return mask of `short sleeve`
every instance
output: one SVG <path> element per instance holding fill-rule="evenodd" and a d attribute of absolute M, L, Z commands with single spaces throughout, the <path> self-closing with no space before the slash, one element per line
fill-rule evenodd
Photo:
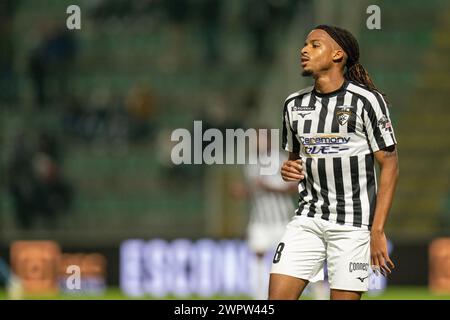
<path fill-rule="evenodd" d="M 287 151 L 289 152 L 298 153 L 300 150 L 300 146 L 299 142 L 291 125 L 290 120 L 288 108 L 289 103 L 285 103 L 284 108 L 282 120 L 282 148 Z"/>
<path fill-rule="evenodd" d="M 373 92 L 373 96 L 366 100 L 364 104 L 364 112 L 363 119 L 368 141 L 373 152 L 380 150 L 393 145 L 397 144 L 392 123 L 390 117 L 388 105 L 382 95 L 377 92 Z"/>

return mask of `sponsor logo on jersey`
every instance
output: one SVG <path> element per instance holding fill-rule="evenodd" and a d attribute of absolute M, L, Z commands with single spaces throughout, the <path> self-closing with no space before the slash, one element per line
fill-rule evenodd
<path fill-rule="evenodd" d="M 299 112 L 299 115 L 303 118 L 308 115 L 312 113 L 311 112 L 303 113 Z"/>
<path fill-rule="evenodd" d="M 392 132 L 392 126 L 390 120 L 386 117 L 388 116 L 384 115 L 379 119 L 377 124 L 380 130 L 386 132 Z"/>
<path fill-rule="evenodd" d="M 342 151 L 348 150 L 349 148 L 345 146 L 350 141 L 351 137 L 345 137 L 337 135 L 321 135 L 323 136 L 307 137 L 299 137 L 305 149 L 305 153 L 309 155 L 326 154 L 336 154 Z"/>
<path fill-rule="evenodd" d="M 300 111 L 298 112 L 303 111 L 313 111 L 315 110 L 315 106 L 311 106 L 307 105 L 308 106 L 301 106 L 303 105 L 297 106 L 295 105 L 291 107 L 291 111 Z"/>

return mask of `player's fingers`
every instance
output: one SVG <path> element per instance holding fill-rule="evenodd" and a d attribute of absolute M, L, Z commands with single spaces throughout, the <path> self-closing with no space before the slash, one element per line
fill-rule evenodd
<path fill-rule="evenodd" d="M 287 178 L 285 179 L 284 180 L 284 181 L 289 182 L 298 182 L 299 180 L 303 180 L 301 179 Z"/>
<path fill-rule="evenodd" d="M 284 166 L 281 168 L 287 171 L 294 172 L 299 172 L 298 168 L 292 165 L 292 164 L 288 164 Z"/>
<path fill-rule="evenodd" d="M 302 179 L 305 177 L 302 174 L 289 172 L 290 171 L 282 171 L 282 175 L 283 179 L 284 179 L 288 181 L 297 181 Z"/>
<path fill-rule="evenodd" d="M 301 172 L 303 169 L 301 164 L 297 163 L 298 162 L 291 160 L 289 160 L 284 163 L 283 167 L 290 168 L 293 170 L 295 170 Z"/>
<path fill-rule="evenodd" d="M 283 166 L 282 168 L 282 172 L 290 173 L 295 174 L 302 174 L 302 171 L 297 169 L 297 168 L 290 166 Z"/>
<path fill-rule="evenodd" d="M 287 177 L 283 177 L 283 180 L 287 182 L 297 182 L 303 179 L 301 178 L 295 178 Z"/>
<path fill-rule="evenodd" d="M 384 264 L 385 268 L 389 271 L 389 274 L 393 272 L 390 270 L 395 268 L 395 266 L 391 260 L 387 252 L 384 252 L 383 254 Z"/>
<path fill-rule="evenodd" d="M 300 159 L 298 159 L 293 162 L 294 166 L 300 170 L 300 171 L 303 170 L 303 161 Z"/>
<path fill-rule="evenodd" d="M 382 275 L 386 277 L 388 275 L 392 272 L 391 271 L 387 266 L 384 261 L 385 260 L 381 260 L 382 262 L 380 264 L 380 271 Z"/>
<path fill-rule="evenodd" d="M 378 255 L 378 259 L 380 268 L 382 275 L 386 277 L 387 275 L 391 273 L 391 271 L 387 265 L 386 263 L 385 254 L 383 253 L 379 253 Z"/>
<path fill-rule="evenodd" d="M 378 258 L 375 254 L 373 257 L 372 255 L 372 266 L 371 266 L 373 271 L 374 271 L 376 275 L 379 275 L 380 270 Z"/>
<path fill-rule="evenodd" d="M 388 254 L 386 257 L 386 260 L 391 269 L 395 269 L 395 265 L 390 258 Z"/>

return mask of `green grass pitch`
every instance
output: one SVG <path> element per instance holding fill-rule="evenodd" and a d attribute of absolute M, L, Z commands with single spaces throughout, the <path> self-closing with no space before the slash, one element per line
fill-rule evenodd
<path fill-rule="evenodd" d="M 382 295 L 376 296 L 371 296 L 367 294 L 363 295 L 363 300 L 450 300 L 450 293 L 446 294 L 439 294 L 439 295 L 431 293 L 426 287 L 389 287 Z M 105 294 L 98 296 L 80 295 L 70 294 L 62 294 L 55 296 L 33 297 L 27 297 L 27 299 L 44 299 L 67 300 L 77 299 L 115 300 L 136 299 L 125 296 L 118 288 L 111 288 L 106 291 Z M 246 300 L 251 299 L 247 296 L 236 296 L 232 297 L 226 296 L 215 296 L 207 299 L 233 300 L 238 299 Z M 4 289 L 0 289 L 0 299 L 3 300 L 8 298 L 6 291 Z M 182 299 L 205 299 L 201 297 L 190 296 Z M 180 299 L 172 296 L 168 296 L 163 299 Z M 145 296 L 139 299 L 154 299 L 150 296 Z M 310 297 L 306 296 L 307 300 Z"/>

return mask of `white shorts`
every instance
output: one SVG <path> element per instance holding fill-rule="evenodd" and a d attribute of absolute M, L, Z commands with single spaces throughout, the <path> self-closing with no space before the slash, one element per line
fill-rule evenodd
<path fill-rule="evenodd" d="M 251 250 L 255 252 L 259 252 L 264 253 L 270 250 L 274 251 L 286 229 L 286 224 L 276 224 L 272 225 L 257 223 L 250 223 L 247 229 L 247 233 L 248 245 Z"/>
<path fill-rule="evenodd" d="M 331 289 L 337 289 L 349 291 L 368 291 L 370 264 L 370 231 L 356 227 L 341 225 L 318 218 L 314 218 L 303 216 L 295 216 L 288 225 L 274 256 L 271 273 L 283 274 L 314 282 L 324 279 L 324 263 L 327 263 L 328 278 Z"/>

